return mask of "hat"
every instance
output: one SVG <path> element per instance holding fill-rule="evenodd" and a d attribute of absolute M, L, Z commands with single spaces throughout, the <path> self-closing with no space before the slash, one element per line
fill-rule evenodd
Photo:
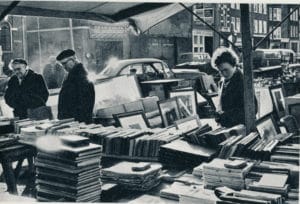
<path fill-rule="evenodd" d="M 56 57 L 56 61 L 57 59 L 59 61 L 71 56 L 75 55 L 75 51 L 70 49 L 66 49 L 68 50 L 64 50 Z"/>

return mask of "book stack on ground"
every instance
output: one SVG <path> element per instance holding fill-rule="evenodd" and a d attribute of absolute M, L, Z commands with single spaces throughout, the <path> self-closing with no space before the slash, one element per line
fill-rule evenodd
<path fill-rule="evenodd" d="M 205 186 L 206 188 L 213 189 L 216 187 L 225 186 L 229 187 L 233 189 L 238 190 L 244 189 L 245 185 L 245 178 L 251 169 L 253 165 L 253 163 L 242 161 L 244 160 L 227 160 L 216 158 L 215 159 L 208 163 L 203 166 L 203 175 Z"/>
<path fill-rule="evenodd" d="M 290 163 L 299 165 L 300 149 L 300 144 L 289 144 L 287 145 L 283 145 L 277 146 L 271 156 L 271 159 L 269 160 L 276 162 Z"/>
<path fill-rule="evenodd" d="M 259 181 L 254 181 L 249 184 L 247 184 L 247 189 L 262 192 L 279 194 L 285 196 L 287 196 L 289 189 L 289 184 L 287 183 L 288 177 L 288 175 L 284 174 L 277 174 L 263 173 Z"/>
<path fill-rule="evenodd" d="M 200 129 L 190 133 L 186 135 L 186 139 L 187 138 L 189 142 L 200 145 L 209 146 L 209 147 L 218 148 L 219 144 L 224 141 L 228 138 L 232 136 L 242 135 L 245 136 L 245 126 L 243 125 L 238 125 L 231 128 L 219 128 L 215 130 L 207 132 L 208 129 L 209 131 L 209 126 L 205 126 Z"/>
<path fill-rule="evenodd" d="M 159 159 L 163 164 L 167 166 L 171 166 L 175 168 L 192 168 L 196 166 L 197 166 L 203 162 L 207 162 L 208 161 L 216 154 L 216 150 L 214 149 L 188 143 L 189 142 L 179 139 L 178 140 L 172 141 L 173 142 L 161 146 L 160 148 L 159 155 Z"/>
<path fill-rule="evenodd" d="M 241 135 L 237 136 L 234 136 L 230 137 L 223 142 L 219 144 L 220 148 L 219 154 L 218 157 L 223 159 L 227 159 L 234 156 L 238 156 L 236 157 L 242 156 L 247 157 L 247 148 L 251 145 L 257 140 L 259 139 L 259 137 L 258 133 L 250 133 L 249 135 L 245 136 Z"/>
<path fill-rule="evenodd" d="M 58 151 L 52 152 L 46 152 L 38 148 L 38 152 L 35 164 L 36 166 L 36 171 L 37 197 L 38 201 L 46 201 L 88 202 L 98 202 L 100 199 L 101 188 L 100 175 L 100 163 L 102 147 L 98 145 L 89 143 L 88 139 L 80 136 L 72 135 L 68 135 L 64 136 L 60 136 L 62 143 Z"/>
<path fill-rule="evenodd" d="M 124 188 L 129 190 L 140 191 L 147 191 L 159 185 L 160 181 L 160 171 L 162 167 L 161 164 L 155 163 L 141 162 L 137 163 L 133 162 L 125 162 L 125 161 L 116 164 L 108 168 L 102 169 L 101 176 L 101 180 L 107 182 L 116 183 L 120 185 Z"/>
<path fill-rule="evenodd" d="M 242 156 L 244 156 L 248 158 L 259 160 L 270 160 L 271 153 L 273 152 L 274 148 L 278 145 L 279 141 L 277 140 L 271 140 L 267 141 L 259 138 L 260 139 L 256 139 L 244 152 Z"/>
<path fill-rule="evenodd" d="M 218 203 L 227 204 L 232 204 L 234 203 L 239 204 L 243 203 L 252 204 L 283 204 L 284 200 L 282 196 L 277 194 L 272 193 L 258 192 L 260 191 L 244 190 L 236 191 L 227 187 L 219 187 L 215 189 L 215 193 L 220 200 L 221 201 L 215 202 Z"/>

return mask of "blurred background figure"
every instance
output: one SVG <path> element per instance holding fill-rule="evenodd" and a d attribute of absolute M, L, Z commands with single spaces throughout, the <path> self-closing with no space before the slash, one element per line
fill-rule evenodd
<path fill-rule="evenodd" d="M 54 56 L 50 56 L 49 59 L 49 63 L 45 65 L 44 69 L 43 70 L 43 76 L 46 82 L 48 89 L 51 89 L 60 88 L 62 85 L 66 72 L 62 66 L 58 63 L 57 64 L 56 57 Z"/>

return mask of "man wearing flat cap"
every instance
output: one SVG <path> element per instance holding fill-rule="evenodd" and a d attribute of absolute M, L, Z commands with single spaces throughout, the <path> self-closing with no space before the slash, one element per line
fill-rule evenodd
<path fill-rule="evenodd" d="M 8 82 L 8 85 L 4 97 L 7 104 L 14 109 L 14 113 L 15 117 L 19 117 L 21 119 L 27 118 L 29 109 L 34 109 L 40 107 L 45 106 L 49 95 L 45 82 L 42 75 L 36 73 L 32 70 L 28 68 L 26 60 L 19 58 L 13 60 L 11 64 L 13 71 L 13 75 Z"/>
<path fill-rule="evenodd" d="M 61 52 L 55 59 L 60 62 L 68 73 L 68 74 L 63 83 L 61 90 L 59 94 L 58 111 L 58 119 L 75 118 L 75 120 L 80 122 L 84 122 L 88 124 L 92 122 L 92 117 L 95 100 L 95 92 L 93 83 L 88 80 L 88 74 L 82 63 L 78 61 L 75 55 L 75 51 L 68 49 Z"/>

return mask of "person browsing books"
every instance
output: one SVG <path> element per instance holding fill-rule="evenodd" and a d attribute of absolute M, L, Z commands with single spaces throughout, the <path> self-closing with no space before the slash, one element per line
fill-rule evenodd
<path fill-rule="evenodd" d="M 219 109 L 216 113 L 216 122 L 220 123 L 224 127 L 232 127 L 239 124 L 245 124 L 244 96 L 244 91 L 243 74 L 241 70 L 237 66 L 239 62 L 238 56 L 236 54 L 232 49 L 228 48 L 217 48 L 213 54 L 212 61 L 212 66 L 218 69 L 222 77 L 221 86 L 220 101 L 220 105 Z M 257 102 L 255 98 L 255 112 L 257 112 Z"/>
<path fill-rule="evenodd" d="M 94 84 L 88 80 L 88 73 L 82 63 L 79 62 L 75 55 L 75 51 L 68 49 L 61 52 L 55 59 L 60 62 L 68 73 L 66 78 L 63 83 L 61 90 L 59 94 L 58 111 L 58 119 L 62 119 L 73 118 L 77 121 L 84 122 L 88 124 L 92 122 L 92 117 L 95 100 L 95 95 Z"/>

